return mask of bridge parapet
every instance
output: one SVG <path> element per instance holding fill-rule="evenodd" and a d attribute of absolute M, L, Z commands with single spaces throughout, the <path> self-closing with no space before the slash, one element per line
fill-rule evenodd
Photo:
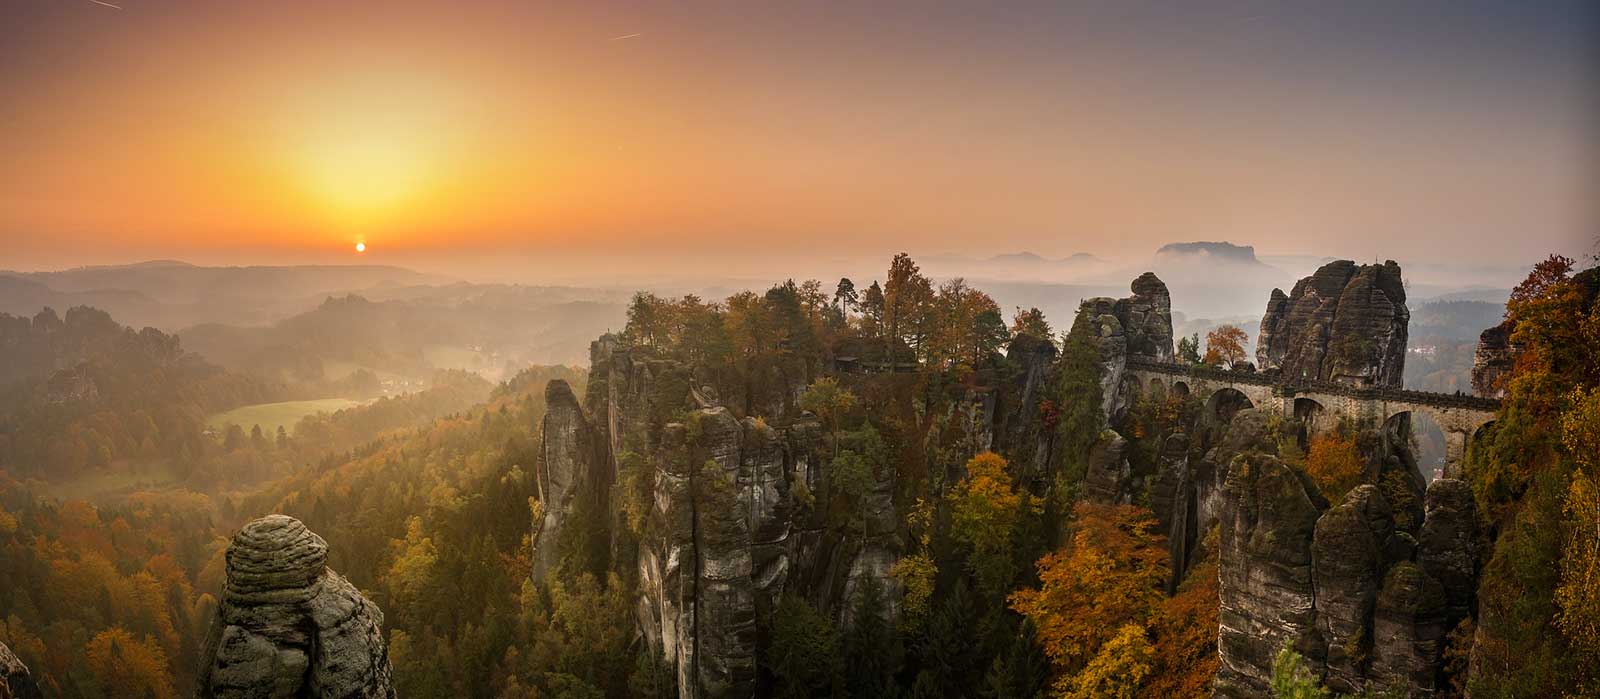
<path fill-rule="evenodd" d="M 1185 365 L 1129 359 L 1126 366 L 1129 371 L 1146 372 L 1213 380 L 1228 383 L 1248 384 L 1274 387 L 1280 395 L 1287 397 L 1305 393 L 1322 393 L 1369 400 L 1420 404 L 1442 408 L 1459 408 L 1492 413 L 1498 411 L 1502 402 L 1498 399 L 1463 394 L 1450 394 L 1372 386 L 1362 386 L 1330 381 L 1283 381 L 1270 374 L 1236 371 L 1201 365 Z"/>

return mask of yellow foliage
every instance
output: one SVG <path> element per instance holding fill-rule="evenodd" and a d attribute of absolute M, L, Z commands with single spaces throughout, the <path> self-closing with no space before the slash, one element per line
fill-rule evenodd
<path fill-rule="evenodd" d="M 1559 609 L 1556 620 L 1558 626 L 1575 648 L 1590 654 L 1600 654 L 1600 490 L 1584 471 L 1579 470 L 1570 484 L 1563 509 L 1566 516 L 1567 535 L 1561 559 L 1561 581 L 1555 592 L 1555 599 Z"/>
<path fill-rule="evenodd" d="M 1009 597 L 1011 608 L 1033 621 L 1039 642 L 1060 676 L 1077 674 L 1124 625 L 1147 623 L 1164 598 L 1162 586 L 1167 574 L 1164 540 L 1152 532 L 1156 522 L 1147 510 L 1130 505 L 1078 504 L 1075 508 L 1075 532 L 1064 548 L 1043 557 L 1037 563 L 1041 585 L 1038 589 L 1022 588 Z"/>
<path fill-rule="evenodd" d="M 980 589 L 998 596 L 1009 588 L 1013 575 L 1012 550 L 1012 535 L 1024 512 L 1038 511 L 1040 500 L 1015 489 L 1007 472 L 1007 460 L 992 452 L 983 452 L 967 462 L 968 475 L 947 494 L 951 505 L 951 535 L 971 550 L 968 563 L 978 581 Z"/>
<path fill-rule="evenodd" d="M 114 690 L 106 693 L 119 696 L 146 699 L 167 699 L 175 696 L 173 685 L 167 673 L 167 655 L 150 637 L 136 638 L 119 625 L 99 632 L 86 646 L 88 666 L 102 690 Z"/>
<path fill-rule="evenodd" d="M 903 589 L 901 622 L 902 628 L 915 629 L 928 612 L 938 570 L 932 558 L 923 552 L 901 558 L 891 568 L 890 575 L 900 583 Z"/>
<path fill-rule="evenodd" d="M 1121 627 L 1080 673 L 1057 680 L 1056 687 L 1062 699 L 1133 699 L 1145 679 L 1151 674 L 1153 658 L 1152 649 L 1146 638 L 1146 630 L 1138 624 L 1128 624 Z"/>

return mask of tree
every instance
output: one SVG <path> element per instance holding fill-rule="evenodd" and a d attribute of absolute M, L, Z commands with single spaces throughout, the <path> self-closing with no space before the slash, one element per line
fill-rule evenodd
<path fill-rule="evenodd" d="M 841 386 L 834 377 L 823 377 L 812 383 L 802 394 L 799 400 L 799 406 L 804 410 L 811 411 L 823 420 L 828 427 L 833 441 L 833 451 L 837 453 L 838 449 L 840 423 L 843 418 L 856 404 L 858 398 L 849 389 Z"/>
<path fill-rule="evenodd" d="M 633 296 L 627 311 L 627 323 L 623 335 L 641 346 L 658 347 L 665 343 L 669 335 L 670 317 L 672 311 L 671 304 L 652 293 L 640 291 Z"/>
<path fill-rule="evenodd" d="M 859 306 L 860 298 L 853 281 L 848 278 L 841 278 L 837 284 L 834 296 L 834 304 L 840 310 L 841 314 L 845 314 Z"/>
<path fill-rule="evenodd" d="M 1038 560 L 1039 588 L 1024 588 L 1010 594 L 1010 607 L 1034 623 L 1039 643 L 1057 671 L 1057 678 L 1078 674 L 1125 625 L 1146 625 L 1164 597 L 1162 589 L 1167 573 L 1167 555 L 1162 537 L 1154 533 L 1155 519 L 1147 510 L 1130 505 L 1105 505 L 1080 501 L 1074 508 L 1074 533 L 1063 548 Z"/>
<path fill-rule="evenodd" d="M 1153 653 L 1144 628 L 1136 624 L 1128 624 L 1121 627 L 1111 639 L 1102 646 L 1100 650 L 1082 671 L 1057 685 L 1063 699 L 1134 699 L 1144 680 L 1152 673 Z"/>
<path fill-rule="evenodd" d="M 901 252 L 893 258 L 882 292 L 883 298 L 883 316 L 886 361 L 894 361 L 893 341 L 903 340 L 915 350 L 921 351 L 921 333 L 913 330 L 925 330 L 924 315 L 934 295 L 931 281 L 920 273 L 919 268 L 908 254 Z"/>
<path fill-rule="evenodd" d="M 175 696 L 172 679 L 168 671 L 166 654 L 150 637 L 136 638 L 121 626 L 113 626 L 95 635 L 86 648 L 87 664 L 102 691 L 108 694 L 145 699 L 167 699 Z"/>
<path fill-rule="evenodd" d="M 1011 334 L 1018 336 L 1027 336 L 1037 340 L 1048 341 L 1054 343 L 1054 332 L 1041 310 L 1034 306 L 1025 310 L 1020 307 L 1016 307 L 1011 326 Z"/>
<path fill-rule="evenodd" d="M 782 599 L 774 614 L 770 646 L 764 659 L 775 680 L 774 696 L 799 698 L 826 695 L 841 680 L 835 660 L 839 655 L 839 635 L 831 622 L 797 595 L 789 594 Z"/>
<path fill-rule="evenodd" d="M 967 475 L 947 495 L 951 508 L 950 535 L 968 549 L 968 567 L 977 580 L 980 593 L 997 599 L 1009 589 L 1017 568 L 1013 558 L 1015 529 L 1025 516 L 1041 505 L 1037 499 L 1013 487 L 1006 459 L 992 452 L 982 452 L 966 463 Z"/>
<path fill-rule="evenodd" d="M 1280 650 L 1274 661 L 1270 683 L 1274 699 L 1326 699 L 1327 693 L 1317 682 L 1309 669 L 1305 667 L 1304 658 L 1287 645 Z"/>
<path fill-rule="evenodd" d="M 1245 362 L 1247 358 L 1244 348 L 1249 339 L 1244 330 L 1232 325 L 1222 325 L 1208 333 L 1206 339 L 1206 351 L 1202 361 L 1206 364 L 1214 366 L 1225 366 L 1231 370 Z"/>
<path fill-rule="evenodd" d="M 1059 441 L 1057 451 L 1060 466 L 1058 476 L 1066 490 L 1071 491 L 1080 484 L 1086 471 L 1088 455 L 1103 426 L 1101 377 L 1103 369 L 1101 352 L 1095 338 L 1092 319 L 1081 313 L 1064 339 L 1054 403 L 1057 412 L 1056 427 Z"/>
<path fill-rule="evenodd" d="M 1564 527 L 1566 534 L 1561 557 L 1560 583 L 1555 592 L 1555 600 L 1559 609 L 1555 622 L 1574 649 L 1587 656 L 1590 661 L 1600 657 L 1600 490 L 1584 470 L 1579 469 L 1568 487 L 1564 505 Z M 1588 677 L 1583 679 L 1594 680 L 1600 678 Z"/>
<path fill-rule="evenodd" d="M 985 359 L 1000 352 L 1010 337 L 1010 333 L 998 308 L 985 308 L 976 316 L 973 329 L 974 341 L 973 346 L 974 352 L 973 365 L 977 366 Z"/>
<path fill-rule="evenodd" d="M 1199 351 L 1200 342 L 1198 332 L 1189 337 L 1179 338 L 1177 345 L 1177 357 L 1180 363 L 1193 365 L 1202 363 L 1202 358 Z"/>
<path fill-rule="evenodd" d="M 1329 432 L 1311 437 L 1305 460 L 1305 470 L 1328 500 L 1334 503 L 1340 502 L 1346 493 L 1361 483 L 1365 470 L 1354 435 L 1347 435 L 1336 432 Z"/>

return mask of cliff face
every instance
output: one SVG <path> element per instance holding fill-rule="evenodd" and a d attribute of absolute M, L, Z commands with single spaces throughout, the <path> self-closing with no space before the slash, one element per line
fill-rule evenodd
<path fill-rule="evenodd" d="M 1120 299 L 1097 297 L 1084 300 L 1074 323 L 1087 322 L 1100 348 L 1103 361 L 1101 382 L 1102 412 L 1114 424 L 1127 408 L 1128 395 L 1121 387 L 1128 359 L 1164 362 L 1172 362 L 1174 351 L 1170 294 L 1166 286 L 1154 273 L 1146 272 L 1131 283 L 1132 296 Z"/>
<path fill-rule="evenodd" d="M 547 409 L 541 428 L 543 436 L 542 453 L 543 466 L 537 474 L 537 485 L 543 512 L 542 520 L 534 524 L 532 574 L 542 580 L 559 565 L 568 521 L 578 507 L 592 507 L 603 512 L 612 477 L 602 441 L 566 381 L 555 380 L 549 383 L 545 391 Z"/>
<path fill-rule="evenodd" d="M 4 644 L 0 642 L 0 699 L 39 699 L 42 695 L 28 668 Z"/>
<path fill-rule="evenodd" d="M 259 697 L 316 696 L 358 698 L 394 697 L 382 612 L 341 576 L 326 567 L 327 543 L 296 519 L 281 515 L 270 515 L 250 522 L 235 536 L 226 553 L 226 583 L 216 625 L 212 629 L 198 688 L 202 697 Z"/>
<path fill-rule="evenodd" d="M 540 541 L 569 514 L 572 504 L 591 501 L 616 481 L 612 465 L 624 459 L 644 464 L 651 500 L 634 561 L 617 561 L 638 570 L 637 625 L 647 647 L 675 671 L 680 697 L 747 696 L 756 693 L 757 653 L 765 618 L 787 590 L 802 595 L 817 608 L 842 619 L 855 595 L 869 579 L 882 587 L 894 586 L 888 570 L 899 557 L 891 484 L 886 475 L 877 473 L 863 499 L 862 536 L 845 538 L 827 529 L 809 501 L 821 497 L 827 486 L 821 466 L 822 429 L 814 418 L 737 417 L 708 382 L 697 382 L 694 369 L 674 361 L 639 357 L 609 336 L 594 343 L 586 411 L 552 382 L 544 435 L 545 459 L 553 480 L 562 472 L 591 474 L 569 490 L 552 489 Z"/>
<path fill-rule="evenodd" d="M 1472 389 L 1476 395 L 1503 399 L 1505 392 L 1504 380 L 1510 373 L 1515 361 L 1515 352 L 1510 340 L 1513 323 L 1508 320 L 1498 325 L 1484 330 L 1481 334 L 1475 351 L 1471 379 Z"/>
<path fill-rule="evenodd" d="M 1273 290 L 1257 337 L 1257 365 L 1264 371 L 1276 371 L 1288 379 L 1336 381 L 1391 387 L 1401 387 L 1409 316 L 1400 268 L 1393 260 L 1380 265 L 1359 265 L 1344 259 L 1324 265 L 1311 276 L 1299 281 L 1288 296 L 1278 289 Z"/>

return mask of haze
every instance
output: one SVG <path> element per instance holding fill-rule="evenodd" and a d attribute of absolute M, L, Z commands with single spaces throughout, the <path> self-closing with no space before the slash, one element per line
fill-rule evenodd
<path fill-rule="evenodd" d="M 844 3 L 783 8 L 736 3 L 687 5 L 368 2 L 337 3 L 119 2 L 21 0 L 0 6 L 0 233 L 6 269 L 32 270 L 167 257 L 208 264 L 384 262 L 476 279 L 614 282 L 618 273 L 691 276 L 708 268 L 762 279 L 868 260 L 875 270 L 892 251 L 980 256 L 1023 250 L 1060 258 L 1080 251 L 1137 266 L 1168 242 L 1215 239 L 1255 245 L 1258 253 L 1454 265 L 1528 265 L 1546 252 L 1590 253 L 1595 235 L 1592 70 L 1600 12 L 1592 3 L 1199 3 L 1176 8 L 1093 3 L 1041 3 L 982 9 L 966 3 Z"/>

